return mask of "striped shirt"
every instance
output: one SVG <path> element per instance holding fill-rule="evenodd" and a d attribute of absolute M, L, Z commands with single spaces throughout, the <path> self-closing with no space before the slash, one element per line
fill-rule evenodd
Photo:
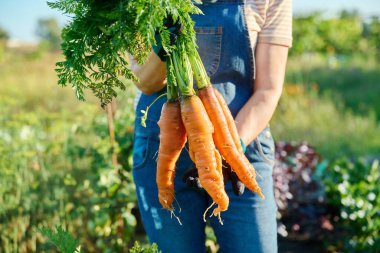
<path fill-rule="evenodd" d="M 264 43 L 280 45 L 290 47 L 292 46 L 292 0 L 246 0 L 245 14 L 248 28 L 251 40 L 251 45 L 256 45 L 256 43 Z"/>

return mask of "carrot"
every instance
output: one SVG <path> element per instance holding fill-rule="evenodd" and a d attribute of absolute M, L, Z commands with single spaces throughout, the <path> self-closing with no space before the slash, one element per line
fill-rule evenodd
<path fill-rule="evenodd" d="M 215 147 L 212 136 L 214 128 L 200 99 L 196 96 L 192 96 L 181 99 L 181 110 L 182 120 L 186 129 L 189 147 L 190 156 L 194 162 L 198 171 L 200 181 L 203 187 L 218 206 L 213 212 L 216 215 L 223 211 L 227 210 L 229 203 L 228 197 L 225 191 L 221 166 L 221 158 Z"/>
<path fill-rule="evenodd" d="M 235 124 L 234 119 L 231 113 L 225 100 L 222 95 L 221 95 L 217 89 L 214 89 L 214 92 L 221 108 L 226 119 L 228 127 L 228 129 L 235 144 L 235 145 L 239 152 L 243 152 L 243 150 L 241 144 L 239 135 Z"/>
<path fill-rule="evenodd" d="M 228 125 L 234 124 L 234 122 L 230 122 L 228 123 L 222 108 L 216 96 L 212 86 L 208 86 L 199 90 L 198 96 L 199 96 L 215 129 L 213 136 L 215 144 L 222 156 L 236 173 L 239 178 L 247 188 L 254 192 L 258 193 L 263 199 L 264 197 L 256 180 L 256 174 L 255 170 L 248 160 L 245 155 L 236 148 L 236 143 L 232 137 Z"/>
<path fill-rule="evenodd" d="M 176 162 L 186 142 L 186 134 L 184 126 L 182 122 L 180 108 L 180 104 L 177 100 L 176 102 L 168 102 L 164 104 L 158 124 L 160 129 L 160 143 L 158 155 L 156 181 L 158 188 L 158 197 L 161 204 L 165 209 L 173 210 L 172 205 L 174 198 L 174 179 L 176 166 Z"/>

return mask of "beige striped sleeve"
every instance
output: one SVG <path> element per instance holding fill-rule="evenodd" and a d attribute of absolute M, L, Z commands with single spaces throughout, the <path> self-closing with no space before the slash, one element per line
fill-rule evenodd
<path fill-rule="evenodd" d="M 291 47 L 292 43 L 292 0 L 269 0 L 269 4 L 266 12 L 265 21 L 258 35 L 258 43 L 267 43 L 281 45 Z"/>
<path fill-rule="evenodd" d="M 265 16 L 267 5 L 267 0 L 246 0 L 246 4 L 244 9 L 246 22 L 250 40 L 251 46 L 254 49 L 256 46 L 258 34 L 258 32 L 260 32 L 263 25 L 265 21 Z"/>

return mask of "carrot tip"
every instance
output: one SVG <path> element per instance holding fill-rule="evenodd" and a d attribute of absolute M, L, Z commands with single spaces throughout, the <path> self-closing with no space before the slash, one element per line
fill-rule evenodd
<path fill-rule="evenodd" d="M 182 223 L 179 217 L 175 215 L 174 210 L 175 209 L 171 210 L 170 214 L 171 212 L 171 218 L 174 216 L 180 225 L 182 226 Z"/>
<path fill-rule="evenodd" d="M 206 216 L 207 212 L 211 209 L 211 207 L 215 204 L 217 203 L 213 202 L 212 203 L 205 211 L 203 215 L 203 219 L 205 223 L 206 221 Z"/>
<path fill-rule="evenodd" d="M 222 220 L 221 217 L 221 209 L 220 211 L 219 207 L 215 209 L 212 215 L 209 216 L 211 217 L 213 215 L 218 217 L 218 220 L 221 225 L 224 225 Z"/>
<path fill-rule="evenodd" d="M 264 201 L 265 197 L 262 193 L 260 187 L 257 192 L 262 199 L 263 199 Z"/>

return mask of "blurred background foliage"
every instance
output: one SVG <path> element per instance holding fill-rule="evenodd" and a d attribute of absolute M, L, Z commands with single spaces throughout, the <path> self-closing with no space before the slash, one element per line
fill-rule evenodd
<path fill-rule="evenodd" d="M 37 32 L 41 39 L 40 46 L 7 47 L 8 32 L 0 28 L 0 252 L 55 252 L 43 236 L 37 232 L 38 228 L 61 225 L 78 239 L 87 252 L 126 252 L 136 240 L 147 243 L 139 218 L 131 172 L 134 116 L 133 105 L 135 89 L 132 85 L 116 99 L 117 109 L 113 117 L 116 145 L 112 144 L 109 133 L 107 114 L 89 93 L 85 103 L 77 101 L 72 90 L 58 87 L 54 64 L 62 58 L 59 51 L 59 28 L 54 19 L 40 19 Z M 275 174 L 276 197 L 279 208 L 279 236 L 300 243 L 315 243 L 315 252 L 379 252 L 380 180 L 378 164 L 375 159 L 380 157 L 380 101 L 377 97 L 380 92 L 380 23 L 379 16 L 364 20 L 357 12 L 344 12 L 337 17 L 327 18 L 319 13 L 293 17 L 294 41 L 289 57 L 284 92 L 271 124 L 272 131 L 277 141 Z M 216 252 L 218 248 L 212 229 L 208 227 L 206 244 L 210 252 Z M 280 252 L 285 252 L 286 242 L 280 239 Z M 118 158 L 117 167 L 112 161 L 113 154 Z"/>
<path fill-rule="evenodd" d="M 289 55 L 301 55 L 310 52 L 315 52 L 333 54 L 361 54 L 367 56 L 380 56 L 380 49 L 379 45 L 380 41 L 379 35 L 380 23 L 379 17 L 375 16 L 369 19 L 364 21 L 358 12 L 354 12 L 342 11 L 338 17 L 327 19 L 320 13 L 316 13 L 305 16 L 298 16 L 293 19 L 293 31 L 294 43 Z"/>

